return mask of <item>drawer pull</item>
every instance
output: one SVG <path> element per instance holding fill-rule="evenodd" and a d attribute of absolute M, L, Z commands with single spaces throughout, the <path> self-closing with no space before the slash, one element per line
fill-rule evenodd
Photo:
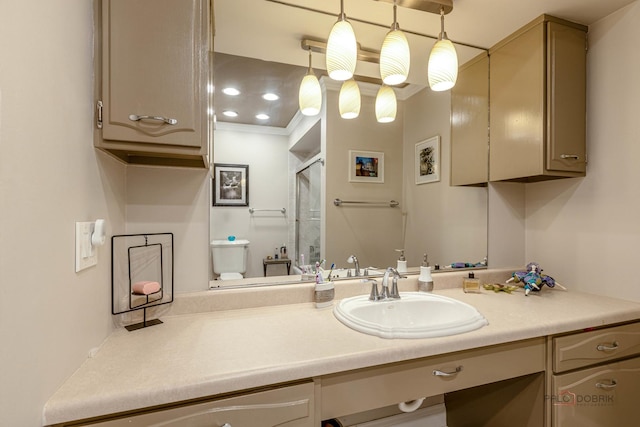
<path fill-rule="evenodd" d="M 225 424 L 220 427 L 232 427 L 231 424 L 227 423 L 225 423 Z"/>
<path fill-rule="evenodd" d="M 615 341 L 609 346 L 610 345 L 601 344 L 596 347 L 597 350 L 600 351 L 612 351 L 618 349 L 619 346 L 617 342 Z"/>
<path fill-rule="evenodd" d="M 609 384 L 599 382 L 595 384 L 597 388 L 606 389 L 612 389 L 616 387 L 617 387 L 617 382 L 613 379 L 611 379 Z"/>
<path fill-rule="evenodd" d="M 561 154 L 560 157 L 562 159 L 572 159 L 579 160 L 579 156 L 575 154 Z"/>
<path fill-rule="evenodd" d="M 138 115 L 132 114 L 127 117 L 132 121 L 148 120 L 152 120 L 161 121 L 166 124 L 173 125 L 177 124 L 178 123 L 177 119 L 169 118 L 167 118 L 160 116 Z"/>
<path fill-rule="evenodd" d="M 456 367 L 454 371 L 450 372 L 447 372 L 439 370 L 433 370 L 432 373 L 435 376 L 441 376 L 448 377 L 453 376 L 457 374 L 463 370 L 463 366 L 461 365 L 457 367 Z"/>

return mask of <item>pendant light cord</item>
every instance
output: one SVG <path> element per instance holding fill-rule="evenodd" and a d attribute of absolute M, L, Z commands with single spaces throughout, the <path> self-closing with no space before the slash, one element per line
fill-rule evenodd
<path fill-rule="evenodd" d="M 444 29 L 444 18 L 445 14 L 444 7 L 441 7 L 440 11 L 441 21 L 441 30 L 440 34 L 438 38 L 440 40 L 448 40 L 447 34 L 446 33 Z"/>

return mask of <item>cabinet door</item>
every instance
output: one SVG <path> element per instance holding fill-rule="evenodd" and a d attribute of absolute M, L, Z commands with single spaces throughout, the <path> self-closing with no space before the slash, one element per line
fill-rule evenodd
<path fill-rule="evenodd" d="M 489 165 L 488 152 L 488 142 L 489 74 L 489 58 L 487 54 L 483 53 L 460 68 L 457 81 L 451 93 L 451 185 L 476 185 L 486 183 L 488 179 L 488 169 Z"/>
<path fill-rule="evenodd" d="M 245 395 L 237 397 L 161 411 L 140 415 L 131 416 L 101 423 L 91 424 L 97 427 L 228 427 L 314 427 L 314 389 L 313 382 L 299 385 Z"/>
<path fill-rule="evenodd" d="M 547 22 L 547 48 L 548 88 L 547 111 L 548 116 L 547 153 L 546 166 L 548 170 L 585 173 L 586 167 L 586 35 L 584 31 L 554 22 Z"/>
<path fill-rule="evenodd" d="M 514 179 L 539 175 L 544 172 L 543 164 L 544 148 L 545 73 L 544 25 L 538 24 L 514 38 L 490 53 L 490 135 L 490 181 Z"/>
<path fill-rule="evenodd" d="M 201 147 L 205 139 L 207 122 L 206 117 L 206 74 L 208 21 L 206 0 L 103 0 L 103 60 L 102 93 L 104 106 L 102 136 L 104 140 L 126 141 L 188 147 Z"/>
<path fill-rule="evenodd" d="M 624 361 L 553 377 L 552 414 L 554 427 L 634 427 L 638 425 L 637 404 L 640 393 L 640 357 Z"/>

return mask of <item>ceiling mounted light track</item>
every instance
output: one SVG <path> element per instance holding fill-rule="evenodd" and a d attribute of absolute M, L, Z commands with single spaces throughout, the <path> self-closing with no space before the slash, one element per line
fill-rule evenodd
<path fill-rule="evenodd" d="M 440 14 L 442 9 L 444 9 L 444 13 L 447 14 L 451 12 L 453 8 L 452 0 L 375 0 L 378 1 L 383 1 L 389 3 L 397 3 L 397 5 L 401 7 L 413 9 L 436 14 Z"/>

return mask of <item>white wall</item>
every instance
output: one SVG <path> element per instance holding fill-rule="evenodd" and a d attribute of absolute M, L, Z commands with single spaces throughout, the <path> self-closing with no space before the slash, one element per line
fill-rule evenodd
<path fill-rule="evenodd" d="M 57 388 L 85 359 L 90 349 L 99 345 L 112 330 L 110 307 L 110 244 L 99 249 L 97 266 L 75 274 L 75 222 L 105 218 L 109 234 L 124 232 L 125 217 L 124 189 L 125 185 L 124 165 L 93 149 L 92 2 L 84 0 L 59 0 L 54 2 L 3 1 L 0 7 L 0 367 L 0 426 L 40 426 L 43 405 Z"/>
<path fill-rule="evenodd" d="M 568 288 L 640 301 L 640 279 L 634 268 L 637 266 L 640 243 L 640 143 L 637 138 L 640 133 L 640 82 L 637 77 L 640 66 L 640 25 L 640 4 L 636 2 L 592 25 L 589 33 L 587 111 L 587 148 L 589 161 L 585 178 L 526 184 L 526 260 L 539 262 L 546 272 Z"/>
<path fill-rule="evenodd" d="M 225 239 L 230 235 L 250 241 L 247 270 L 245 277 L 263 277 L 263 258 L 274 254 L 274 249 L 288 242 L 288 221 L 293 217 L 289 205 L 289 180 L 288 149 L 289 141 L 287 135 L 268 134 L 256 127 L 231 127 L 219 126 L 215 132 L 214 159 L 215 163 L 233 164 L 249 164 L 249 206 L 258 209 L 276 209 L 287 208 L 286 216 L 279 212 L 256 212 L 250 215 L 248 207 L 211 207 L 211 239 Z M 286 269 L 282 266 L 270 266 L 268 274 L 286 274 Z"/>

